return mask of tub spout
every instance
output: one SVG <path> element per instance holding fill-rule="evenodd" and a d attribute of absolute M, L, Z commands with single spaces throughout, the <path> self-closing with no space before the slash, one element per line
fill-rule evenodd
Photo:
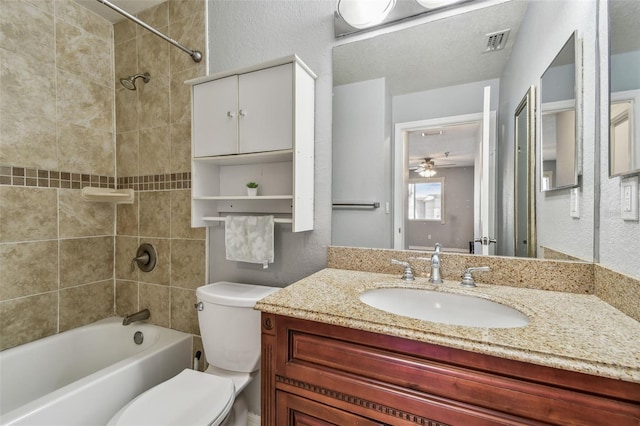
<path fill-rule="evenodd" d="M 145 309 L 133 314 L 125 316 L 122 323 L 124 327 L 134 322 L 139 321 L 145 320 L 150 318 L 150 313 L 149 309 Z"/>

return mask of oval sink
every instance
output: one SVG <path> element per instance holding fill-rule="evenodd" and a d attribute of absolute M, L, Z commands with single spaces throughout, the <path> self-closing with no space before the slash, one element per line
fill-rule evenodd
<path fill-rule="evenodd" d="M 360 295 L 360 300 L 366 304 L 378 309 L 402 316 L 439 323 L 471 327 L 494 328 L 513 328 L 525 326 L 529 323 L 528 317 L 516 309 L 492 301 L 477 297 L 465 295 L 417 289 L 397 288 L 384 288 L 366 291 Z"/>

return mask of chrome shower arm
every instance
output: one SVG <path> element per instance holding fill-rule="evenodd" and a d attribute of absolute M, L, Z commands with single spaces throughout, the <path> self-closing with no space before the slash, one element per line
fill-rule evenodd
<path fill-rule="evenodd" d="M 161 38 L 190 55 L 194 62 L 200 62 L 202 59 L 202 52 L 195 50 L 191 50 L 187 48 L 180 43 L 164 34 L 116 5 L 106 0 L 95 0 L 110 8 L 130 20 L 134 22 Z"/>

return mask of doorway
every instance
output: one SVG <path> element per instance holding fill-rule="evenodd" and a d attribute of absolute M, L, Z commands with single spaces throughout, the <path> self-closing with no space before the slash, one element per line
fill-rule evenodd
<path fill-rule="evenodd" d="M 443 244 L 445 251 L 482 253 L 482 244 L 474 241 L 486 235 L 494 235 L 495 221 L 495 134 L 496 114 L 492 111 L 489 115 L 489 145 L 485 151 L 483 144 L 483 113 L 446 117 L 395 124 L 394 161 L 394 249 L 432 251 L 436 242 Z M 485 196 L 490 216 L 483 221 L 481 205 Z M 490 251 L 495 252 L 495 246 L 491 245 Z M 489 229 L 483 232 L 483 224 Z"/>

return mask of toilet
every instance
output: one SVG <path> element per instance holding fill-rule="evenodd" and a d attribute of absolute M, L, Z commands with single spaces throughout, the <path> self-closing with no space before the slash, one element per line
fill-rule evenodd
<path fill-rule="evenodd" d="M 198 317 L 205 355 L 210 365 L 204 373 L 186 369 L 174 377 L 146 391 L 124 406 L 109 422 L 108 426 L 180 425 L 247 426 L 249 408 L 246 399 L 254 398 L 253 405 L 259 404 L 259 397 L 255 397 L 260 388 L 259 380 L 260 354 L 260 312 L 253 309 L 257 301 L 279 290 L 279 288 L 228 282 L 220 282 L 200 287 L 196 290 Z"/>

